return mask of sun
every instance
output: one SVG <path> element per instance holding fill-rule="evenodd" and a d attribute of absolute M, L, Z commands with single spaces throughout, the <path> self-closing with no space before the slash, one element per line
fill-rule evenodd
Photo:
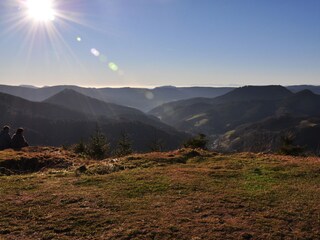
<path fill-rule="evenodd" d="M 34 21 L 41 22 L 53 21 L 55 19 L 56 13 L 53 4 L 53 0 L 26 0 L 26 3 L 25 1 L 28 16 L 34 20 Z"/>

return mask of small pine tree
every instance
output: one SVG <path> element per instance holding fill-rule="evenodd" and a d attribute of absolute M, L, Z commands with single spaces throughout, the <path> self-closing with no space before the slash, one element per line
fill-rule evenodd
<path fill-rule="evenodd" d="M 320 156 L 320 145 L 319 143 L 316 151 L 316 155 L 319 156 Z"/>
<path fill-rule="evenodd" d="M 122 133 L 118 142 L 116 148 L 114 152 L 114 155 L 118 157 L 122 157 L 128 155 L 129 155 L 133 152 L 132 147 L 132 143 L 127 133 Z"/>
<path fill-rule="evenodd" d="M 281 137 L 281 146 L 279 150 L 280 154 L 297 156 L 302 154 L 304 151 L 304 149 L 303 148 L 299 146 L 294 144 L 295 136 L 293 133 L 289 132 L 290 133 L 287 133 Z"/>
<path fill-rule="evenodd" d="M 208 140 L 205 134 L 199 134 L 199 135 L 190 139 L 185 143 L 182 145 L 186 148 L 190 148 L 194 149 L 198 148 L 203 149 L 207 149 L 207 145 L 209 141 Z"/>
<path fill-rule="evenodd" d="M 78 154 L 85 154 L 86 152 L 86 146 L 83 140 L 81 139 L 79 143 L 77 143 L 74 147 L 74 152 Z"/>
<path fill-rule="evenodd" d="M 151 142 L 149 146 L 151 152 L 159 152 L 163 151 L 164 147 L 164 142 L 163 140 L 159 138 L 156 138 L 152 141 Z"/>
<path fill-rule="evenodd" d="M 95 159 L 103 159 L 107 157 L 109 152 L 110 146 L 110 145 L 107 140 L 107 139 L 104 134 L 103 134 L 99 128 L 97 128 L 94 134 L 95 135 L 92 135 L 89 142 L 87 146 L 87 155 Z"/>

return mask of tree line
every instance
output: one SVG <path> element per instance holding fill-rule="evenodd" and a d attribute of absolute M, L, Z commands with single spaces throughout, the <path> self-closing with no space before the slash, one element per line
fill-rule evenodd
<path fill-rule="evenodd" d="M 104 159 L 111 156 L 116 157 L 121 157 L 129 155 L 133 153 L 132 142 L 129 135 L 125 132 L 121 133 L 120 137 L 113 148 L 107 138 L 102 132 L 98 126 L 95 131 L 91 136 L 88 141 L 80 140 L 80 142 L 76 144 L 71 147 L 75 153 L 90 157 L 94 159 Z M 200 134 L 184 142 L 181 147 L 192 148 L 197 148 L 206 149 L 209 142 L 208 138 L 204 134 Z M 159 152 L 164 151 L 165 143 L 162 139 L 155 136 L 154 140 L 151 141 L 148 147 L 149 147 L 150 152 Z"/>

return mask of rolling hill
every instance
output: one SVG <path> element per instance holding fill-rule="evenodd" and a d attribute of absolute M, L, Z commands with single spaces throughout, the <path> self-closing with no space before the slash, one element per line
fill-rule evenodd
<path fill-rule="evenodd" d="M 309 146 L 312 150 L 316 149 L 319 142 L 317 138 L 313 138 L 307 137 L 309 129 L 302 129 L 297 127 L 301 121 L 308 121 L 312 118 L 316 118 L 320 117 L 320 96 L 315 94 L 308 90 L 304 90 L 297 93 L 293 93 L 281 86 L 268 86 L 264 87 L 245 87 L 234 90 L 222 96 L 215 98 L 199 98 L 165 104 L 150 111 L 150 114 L 153 114 L 166 123 L 182 131 L 186 131 L 192 133 L 204 133 L 219 141 L 214 144 L 215 148 L 223 149 L 229 151 L 245 151 L 249 149 L 272 150 L 279 146 L 279 135 L 288 131 L 294 132 L 297 136 L 297 142 L 303 145 Z M 269 119 L 273 119 L 273 123 L 276 127 L 279 122 L 283 121 L 283 117 L 287 117 L 287 124 L 282 126 L 280 130 L 274 131 L 270 130 L 266 125 Z M 257 145 L 258 137 L 260 142 L 265 143 L 265 148 Z M 267 145 L 267 141 L 271 142 L 272 147 Z M 318 120 L 314 124 L 318 125 Z M 276 137 L 277 140 L 271 140 Z"/>
<path fill-rule="evenodd" d="M 165 104 L 150 111 L 149 113 L 157 117 L 166 123 L 171 125 L 181 130 L 195 133 L 199 132 L 203 132 L 207 134 L 217 134 L 222 133 L 242 124 L 260 120 L 272 115 L 276 112 L 280 100 L 295 95 L 283 87 L 279 86 L 253 87 L 249 86 L 236 89 L 222 96 L 215 98 L 198 98 L 179 101 Z"/>
<path fill-rule="evenodd" d="M 134 150 L 143 151 L 148 149 L 151 142 L 157 139 L 161 139 L 165 144 L 165 148 L 172 149 L 179 147 L 180 145 L 188 135 L 177 131 L 171 127 L 164 124 L 157 120 L 147 116 L 138 110 L 128 109 L 125 107 L 115 106 L 122 111 L 128 110 L 129 117 L 140 113 L 140 120 L 127 118 L 108 118 L 107 116 L 90 114 L 73 110 L 69 108 L 46 102 L 33 102 L 20 98 L 6 94 L 0 93 L 0 110 L 2 113 L 0 119 L 0 125 L 8 124 L 15 128 L 22 126 L 26 129 L 26 136 L 32 145 L 50 145 L 55 146 L 72 144 L 80 141 L 80 139 L 87 140 L 94 131 L 98 125 L 112 143 L 117 141 L 122 132 L 126 132 L 132 138 Z M 84 96 L 80 96 L 87 100 L 96 101 L 95 99 L 88 99 Z"/>

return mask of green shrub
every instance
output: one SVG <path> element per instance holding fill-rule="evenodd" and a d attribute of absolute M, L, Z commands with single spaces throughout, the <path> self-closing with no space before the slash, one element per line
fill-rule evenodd
<path fill-rule="evenodd" d="M 209 141 L 206 136 L 205 134 L 200 134 L 190 139 L 185 143 L 182 145 L 186 148 L 190 148 L 194 149 L 198 148 L 203 149 L 207 149 L 207 145 Z"/>
<path fill-rule="evenodd" d="M 289 155 L 298 156 L 303 154 L 304 152 L 304 148 L 300 146 L 294 144 L 295 136 L 293 133 L 287 133 L 281 137 L 281 146 L 279 150 L 279 153 L 285 155 Z"/>

